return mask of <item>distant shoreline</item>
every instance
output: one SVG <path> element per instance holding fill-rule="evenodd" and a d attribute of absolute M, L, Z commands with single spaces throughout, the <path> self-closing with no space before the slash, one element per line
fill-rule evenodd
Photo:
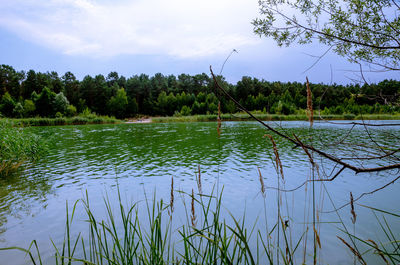
<path fill-rule="evenodd" d="M 129 124 L 136 123 L 152 123 L 152 118 L 141 118 L 143 119 L 137 118 L 139 119 L 128 119 L 125 123 Z"/>
<path fill-rule="evenodd" d="M 51 126 L 74 125 L 101 124 L 119 124 L 123 123 L 128 124 L 138 124 L 161 123 L 186 122 L 210 122 L 217 121 L 219 117 L 215 114 L 210 115 L 177 116 L 157 117 L 153 117 L 145 116 L 141 118 L 132 118 L 124 120 L 120 120 L 110 117 L 100 117 L 96 116 L 88 118 L 86 117 L 58 118 L 27 118 L 21 119 L 5 118 L 1 118 L 0 121 L 7 121 L 11 123 L 15 126 L 21 126 L 25 127 L 34 126 Z M 388 114 L 368 114 L 364 115 L 346 114 L 340 115 L 328 115 L 314 116 L 314 121 L 329 120 L 396 120 L 400 120 L 400 114 L 396 114 L 392 115 Z M 304 114 L 297 115 L 262 114 L 261 114 L 252 114 L 259 119 L 265 121 L 307 121 L 310 119 Z M 241 113 L 239 114 L 221 114 L 221 121 L 255 121 L 249 115 Z"/>
<path fill-rule="evenodd" d="M 364 115 L 346 114 L 340 115 L 323 115 L 319 116 L 315 115 L 313 119 L 316 120 L 400 120 L 400 114 L 389 115 L 391 114 L 368 114 Z M 197 122 L 218 121 L 218 115 L 195 115 L 193 116 L 182 116 L 178 117 L 174 116 L 164 117 L 154 117 L 150 118 L 152 123 L 184 122 Z M 298 115 L 290 115 L 268 114 L 252 114 L 257 118 L 264 121 L 308 121 L 309 119 L 307 116 L 302 114 Z M 221 114 L 221 121 L 251 121 L 255 120 L 248 115 L 240 113 L 241 114 Z"/>

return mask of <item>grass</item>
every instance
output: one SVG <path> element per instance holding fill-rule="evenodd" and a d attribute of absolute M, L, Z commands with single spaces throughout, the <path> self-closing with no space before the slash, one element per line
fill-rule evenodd
<path fill-rule="evenodd" d="M 29 126 L 50 126 L 69 125 L 73 125 L 96 124 L 108 124 L 121 123 L 121 121 L 112 117 L 104 116 L 99 116 L 91 114 L 84 116 L 67 117 L 53 118 L 45 118 L 37 117 L 33 118 L 11 119 L 8 120 L 15 126 L 20 126 L 24 127 Z"/>
<path fill-rule="evenodd" d="M 23 129 L 13 127 L 11 122 L 2 120 L 4 121 L 0 121 L 0 176 L 5 177 L 15 172 L 24 164 L 31 162 L 33 162 L 42 156 L 46 149 L 43 139 L 36 135 L 25 132 Z"/>
<path fill-rule="evenodd" d="M 55 264 L 70 264 L 78 262 L 82 264 L 253 264 L 259 264 L 266 253 L 273 263 L 271 244 L 267 244 L 261 231 L 249 230 L 246 226 L 245 219 L 239 220 L 232 217 L 232 225 L 228 225 L 221 215 L 222 196 L 194 194 L 181 193 L 189 199 L 191 205 L 187 212 L 187 222 L 173 229 L 173 216 L 170 204 L 166 204 L 163 200 L 157 201 L 155 194 L 152 200 L 146 199 L 144 208 L 140 208 L 137 202 L 126 207 L 122 202 L 120 194 L 118 192 L 119 208 L 116 216 L 109 200 L 105 197 L 104 202 L 106 213 L 106 220 L 96 220 L 95 213 L 91 210 L 88 196 L 81 201 L 85 207 L 89 229 L 88 237 L 84 238 L 81 233 L 73 237 L 72 228 L 77 201 L 74 205 L 71 212 L 66 206 L 66 224 L 64 240 L 60 247 L 54 244 L 55 256 Z M 34 240 L 28 249 L 13 247 L 0 249 L 5 250 L 17 249 L 29 254 L 32 264 L 42 264 L 39 248 Z M 257 245 L 262 246 L 263 251 L 254 251 L 249 244 L 253 239 L 257 240 Z M 140 209 L 147 212 L 147 218 L 143 219 L 143 213 Z"/>
<path fill-rule="evenodd" d="M 43 118 L 39 117 L 15 119 L 7 119 L 15 126 L 20 126 L 24 127 L 29 126 L 48 126 L 71 125 L 98 124 L 112 124 L 121 123 L 122 121 L 112 117 L 90 114 L 88 115 L 71 117 L 51 118 Z M 341 115 L 326 115 L 314 116 L 312 120 L 394 120 L 400 120 L 400 115 L 398 114 L 393 115 L 387 114 L 370 114 L 364 115 L 345 114 Z M 218 114 L 208 114 L 206 115 L 178 116 L 158 117 L 152 117 L 151 121 L 155 123 L 184 122 L 201 122 L 218 121 Z M 308 121 L 309 117 L 305 114 L 293 114 L 289 115 L 271 114 L 256 113 L 255 116 L 260 119 L 266 121 Z M 237 113 L 235 114 L 221 114 L 221 121 L 252 121 L 252 118 L 243 113 Z"/>
<path fill-rule="evenodd" d="M 307 228 L 297 236 L 293 236 L 293 224 L 286 224 L 284 210 L 285 202 L 282 203 L 282 193 L 277 193 L 278 212 L 274 221 L 269 223 L 259 218 L 252 221 L 246 220 L 246 213 L 240 219 L 224 211 L 222 191 L 218 195 L 213 191 L 208 195 L 193 192 L 189 193 L 173 189 L 173 178 L 171 184 L 171 198 L 168 203 L 162 199 L 156 200 L 156 194 L 150 199 L 145 196 L 145 200 L 141 202 L 124 203 L 118 188 L 117 204 L 113 204 L 107 196 L 104 198 L 105 218 L 97 218 L 98 214 L 92 210 L 88 195 L 74 204 L 71 210 L 66 203 L 65 233 L 63 241 L 58 246 L 52 241 L 54 249 L 54 264 L 106 264 L 110 265 L 133 264 L 242 264 L 250 265 L 263 264 L 303 264 L 318 263 L 317 258 L 321 245 L 317 219 L 307 225 L 312 225 L 312 229 Z M 382 242 L 362 239 L 351 233 L 340 216 L 340 223 L 339 231 L 350 239 L 344 239 L 338 236 L 338 243 L 343 242 L 343 247 L 349 249 L 361 264 L 366 264 L 364 255 L 371 254 L 376 255 L 387 264 L 398 264 L 400 260 L 400 243 L 395 232 L 391 229 L 384 215 L 399 218 L 399 215 L 368 207 L 373 211 L 383 232 L 387 238 L 387 242 Z M 32 264 L 43 264 L 41 254 L 36 241 L 32 241 L 28 249 L 17 247 L 2 248 L 1 250 L 18 250 L 27 254 Z M 77 233 L 73 228 L 75 214 L 79 206 L 83 206 L 86 215 L 85 219 L 89 226 L 88 230 Z M 174 216 L 177 207 L 184 208 L 184 222 Z M 265 205 L 265 190 L 261 183 L 261 190 L 265 216 L 269 208 Z M 307 236 L 310 232 L 313 237 L 312 248 L 307 251 Z M 361 252 L 356 242 L 363 244 L 368 248 L 365 252 Z M 281 176 L 277 175 L 277 180 L 283 184 Z M 177 192 L 182 201 L 175 200 Z M 383 214 L 379 218 L 376 213 Z M 280 171 L 279 164 L 276 169 Z M 260 183 L 262 178 L 260 172 Z"/>

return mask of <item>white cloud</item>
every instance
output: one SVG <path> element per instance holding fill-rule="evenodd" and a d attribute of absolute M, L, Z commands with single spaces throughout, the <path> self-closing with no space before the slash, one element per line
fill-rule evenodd
<path fill-rule="evenodd" d="M 220 54 L 225 54 L 234 48 L 238 49 L 246 45 L 252 45 L 258 42 L 257 38 L 252 32 L 251 20 L 257 16 L 257 0 L 140 0 L 104 1 L 76 0 L 0 0 L 0 26 L 4 27 L 25 39 L 62 52 L 66 54 L 77 55 L 85 55 L 97 57 L 106 57 L 124 54 L 157 54 L 184 57 L 199 57 Z"/>

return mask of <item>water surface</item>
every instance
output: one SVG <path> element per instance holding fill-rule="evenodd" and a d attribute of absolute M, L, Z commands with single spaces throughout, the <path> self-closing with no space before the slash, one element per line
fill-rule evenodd
<path fill-rule="evenodd" d="M 217 136 L 216 123 L 200 123 L 136 124 L 41 127 L 27 129 L 45 137 L 49 143 L 49 154 L 37 163 L 30 166 L 20 175 L 0 180 L 0 247 L 13 246 L 27 247 L 33 238 L 38 241 L 46 261 L 50 264 L 54 253 L 50 243 L 50 237 L 57 243 L 63 240 L 66 201 L 70 205 L 84 196 L 86 190 L 90 196 L 92 209 L 102 212 L 104 195 L 108 193 L 112 199 L 118 185 L 124 197 L 129 201 L 141 201 L 146 194 L 157 193 L 157 197 L 169 201 L 171 176 L 175 181 L 175 189 L 190 193 L 193 188 L 197 192 L 196 175 L 200 165 L 203 188 L 206 193 L 214 189 L 223 190 L 223 207 L 239 218 L 245 211 L 252 221 L 263 215 L 263 197 L 260 191 L 259 168 L 267 187 L 278 187 L 278 177 L 274 165 L 274 158 L 272 146 L 263 127 L 254 122 L 223 122 L 221 137 Z M 329 152 L 344 156 L 362 154 L 353 144 L 358 143 L 372 144 L 362 127 L 353 129 L 349 135 L 350 124 L 315 123 L 311 133 L 307 122 L 269 123 L 289 133 L 294 133 L 306 141 L 322 147 Z M 347 169 L 335 181 L 318 184 L 316 198 L 318 208 L 325 212 L 333 209 L 328 193 L 336 207 L 348 203 L 350 191 L 355 198 L 385 184 L 398 175 L 397 171 L 362 174 L 355 174 Z M 335 236 L 344 234 L 340 231 L 339 216 L 335 213 L 320 213 L 322 247 L 319 261 L 324 264 L 347 264 L 353 260 L 349 252 Z M 290 189 L 296 187 L 312 175 L 309 159 L 301 149 L 275 137 L 283 166 L 284 178 L 281 188 Z M 310 185 L 307 190 L 301 189 L 281 195 L 285 208 L 284 215 L 294 228 L 293 237 L 298 237 L 310 220 Z M 349 206 L 340 211 L 340 218 L 363 239 L 374 238 L 382 235 L 371 210 L 356 205 L 357 217 L 356 227 L 351 226 Z M 364 196 L 358 203 L 399 213 L 398 196 L 400 185 L 396 183 L 372 195 Z M 384 144 L 399 147 L 399 128 L 389 126 L 372 128 L 369 132 L 373 137 Z M 0 252 L 0 264 L 23 264 L 28 262 L 21 252 Z M 268 208 L 268 218 L 275 220 L 277 196 L 275 189 L 266 189 L 266 197 Z M 315 160 L 319 165 L 318 172 L 322 177 L 331 173 L 334 165 L 315 156 Z M 83 213 L 78 213 L 75 231 L 85 231 L 87 227 Z M 369 161 L 369 166 L 385 164 L 383 160 Z M 398 234 L 400 230 L 399 222 L 394 222 L 393 227 Z M 336 144 L 342 141 L 345 136 L 345 149 Z M 315 178 L 319 175 L 314 170 Z"/>

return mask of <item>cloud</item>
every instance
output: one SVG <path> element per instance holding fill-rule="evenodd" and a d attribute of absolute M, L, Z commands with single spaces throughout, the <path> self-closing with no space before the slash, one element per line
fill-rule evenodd
<path fill-rule="evenodd" d="M 61 52 L 65 54 L 76 55 L 85 55 L 93 57 L 109 57 L 125 54 L 144 55 L 142 54 L 175 56 L 182 57 L 199 57 L 225 54 L 234 48 L 238 49 L 244 46 L 257 44 L 259 40 L 252 32 L 251 20 L 257 15 L 257 1 L 241 0 L 125 0 L 118 1 L 64 0 L 16 0 L 12 1 L 0 0 L 0 25 L 24 39 Z"/>

